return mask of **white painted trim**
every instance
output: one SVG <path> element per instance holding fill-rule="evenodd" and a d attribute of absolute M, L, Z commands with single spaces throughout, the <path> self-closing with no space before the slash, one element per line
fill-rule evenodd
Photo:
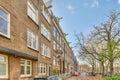
<path fill-rule="evenodd" d="M 6 75 L 4 76 L 0 76 L 0 78 L 8 78 L 8 56 L 0 54 L 0 56 L 2 56 L 6 57 Z"/>
<path fill-rule="evenodd" d="M 10 38 L 10 13 L 2 7 L 0 5 L 0 9 L 1 9 L 7 13 L 8 15 L 8 21 L 7 19 L 8 25 L 7 27 L 8 35 L 4 34 L 5 33 L 0 32 L 0 35 L 2 35 L 6 37 L 6 38 Z M 4 19 L 4 18 L 3 17 L 3 19 Z"/>

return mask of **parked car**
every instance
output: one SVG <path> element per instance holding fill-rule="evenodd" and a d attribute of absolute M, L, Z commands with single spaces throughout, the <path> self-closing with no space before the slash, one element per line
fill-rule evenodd
<path fill-rule="evenodd" d="M 108 72 L 104 74 L 106 75 L 104 76 L 110 76 L 110 72 Z"/>
<path fill-rule="evenodd" d="M 63 79 L 59 76 L 55 75 L 56 76 L 51 76 L 46 79 L 48 80 L 61 80 Z"/>
<path fill-rule="evenodd" d="M 78 72 L 74 72 L 73 71 L 72 76 L 78 76 L 80 74 Z"/>
<path fill-rule="evenodd" d="M 63 79 L 59 76 L 55 75 L 54 76 L 50 76 L 45 78 L 34 78 L 34 80 L 61 80 Z"/>
<path fill-rule="evenodd" d="M 92 76 L 96 76 L 96 73 L 92 72 L 88 72 L 89 75 Z"/>

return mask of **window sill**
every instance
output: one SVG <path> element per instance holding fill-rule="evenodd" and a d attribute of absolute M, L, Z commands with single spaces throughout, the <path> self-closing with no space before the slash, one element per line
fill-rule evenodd
<path fill-rule="evenodd" d="M 50 22 L 52 21 L 49 22 L 46 18 L 42 12 L 42 15 L 50 26 Z"/>
<path fill-rule="evenodd" d="M 40 21 L 36 22 L 28 15 L 27 15 L 29 19 L 31 19 L 34 24 L 37 25 L 38 28 L 39 26 L 38 22 Z"/>
<path fill-rule="evenodd" d="M 52 42 L 50 40 L 41 33 L 42 36 L 50 42 Z"/>
<path fill-rule="evenodd" d="M 42 57 L 51 59 L 52 58 L 44 55 L 41 55 Z"/>
<path fill-rule="evenodd" d="M 19 77 L 24 78 L 29 78 L 33 76 L 31 75 L 22 75 Z"/>
<path fill-rule="evenodd" d="M 0 80 L 7 80 L 9 78 L 7 77 L 0 77 Z"/>
<path fill-rule="evenodd" d="M 10 36 L 5 35 L 0 32 L 0 36 L 4 37 L 8 39 L 10 39 Z"/>
<path fill-rule="evenodd" d="M 38 52 L 40 51 L 37 49 L 31 48 L 33 47 L 28 46 L 28 48 Z"/>

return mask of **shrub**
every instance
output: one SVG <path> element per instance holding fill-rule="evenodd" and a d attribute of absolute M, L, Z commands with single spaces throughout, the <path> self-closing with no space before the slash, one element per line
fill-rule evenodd
<path fill-rule="evenodd" d="M 120 76 L 113 76 L 111 77 L 106 77 L 102 80 L 120 80 Z"/>

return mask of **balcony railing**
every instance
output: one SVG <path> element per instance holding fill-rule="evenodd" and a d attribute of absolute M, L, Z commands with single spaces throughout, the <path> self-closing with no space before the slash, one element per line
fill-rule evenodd
<path fill-rule="evenodd" d="M 61 50 L 55 50 L 56 53 L 62 55 L 63 53 L 63 51 Z"/>

